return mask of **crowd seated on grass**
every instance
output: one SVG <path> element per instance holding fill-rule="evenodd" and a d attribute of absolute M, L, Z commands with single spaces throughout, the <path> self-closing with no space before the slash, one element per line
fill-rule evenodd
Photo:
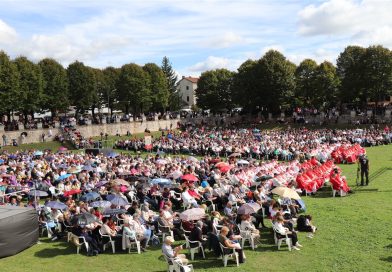
<path fill-rule="evenodd" d="M 85 246 L 89 255 L 98 255 L 111 246 L 112 251 L 136 249 L 137 253 L 148 252 L 148 247 L 163 244 L 162 251 L 170 264 L 178 259 L 185 266 L 189 258 L 182 255 L 181 250 L 189 249 L 191 261 L 196 257 L 203 257 L 206 250 L 210 250 L 226 264 L 228 256 L 238 257 L 238 264 L 246 260 L 244 249 L 248 243 L 253 250 L 261 242 L 260 235 L 264 232 L 270 233 L 265 223 L 271 221 L 274 240 L 280 249 L 282 241 L 286 242 L 289 249 L 300 250 L 302 246 L 298 241 L 297 231 L 306 231 L 310 240 L 316 231 L 311 216 L 304 214 L 306 207 L 300 195 L 315 194 L 326 185 L 337 191 L 350 192 L 346 180 L 333 160 L 332 153 L 339 145 L 358 150 L 352 137 L 360 137 L 353 131 L 302 131 L 258 132 L 261 136 L 254 136 L 253 130 L 208 131 L 200 132 L 192 131 L 170 136 L 178 138 L 175 142 L 194 140 L 193 146 L 207 142 L 211 144 L 224 144 L 223 138 L 229 139 L 226 148 L 233 144 L 231 156 L 221 158 L 207 153 L 200 157 L 185 155 L 175 156 L 159 151 L 142 156 L 122 155 L 113 156 L 78 154 L 64 152 L 54 153 L 48 150 L 41 152 L 32 151 L 11 153 L 3 152 L 0 156 L 0 200 L 6 205 L 16 205 L 35 208 L 39 214 L 41 233 L 46 233 L 52 240 L 65 239 L 79 247 Z M 258 143 L 262 154 L 269 154 L 269 160 L 259 160 L 244 148 Z M 282 162 L 278 161 L 279 155 L 271 151 L 281 148 L 293 149 L 291 160 Z M 174 241 L 185 240 L 184 247 L 171 247 Z M 359 135 L 371 137 L 379 132 L 366 131 Z M 165 142 L 161 138 L 155 145 Z"/>

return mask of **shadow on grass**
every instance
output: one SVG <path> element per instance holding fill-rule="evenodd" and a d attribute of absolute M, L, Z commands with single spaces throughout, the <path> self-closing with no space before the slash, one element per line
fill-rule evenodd
<path fill-rule="evenodd" d="M 390 257 L 386 257 L 380 258 L 381 261 L 390 262 L 392 262 L 392 256 L 388 256 Z"/>
<path fill-rule="evenodd" d="M 35 257 L 44 258 L 52 258 L 58 256 L 62 256 L 67 255 L 76 254 L 76 250 L 75 248 L 73 249 L 69 247 L 65 247 L 67 248 L 46 248 L 36 252 L 34 255 Z"/>

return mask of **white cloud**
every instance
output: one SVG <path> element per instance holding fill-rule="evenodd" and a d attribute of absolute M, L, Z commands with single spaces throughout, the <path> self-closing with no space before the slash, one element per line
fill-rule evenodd
<path fill-rule="evenodd" d="M 239 35 L 233 32 L 227 32 L 222 35 L 212 38 L 206 41 L 205 44 L 207 47 L 216 48 L 226 48 L 240 44 L 242 44 L 246 43 L 245 39 Z"/>
<path fill-rule="evenodd" d="M 231 70 L 236 70 L 244 60 L 237 59 L 233 59 L 221 57 L 209 56 L 208 58 L 189 67 L 187 70 L 188 71 L 195 73 L 200 73 L 209 70 L 224 68 Z"/>
<path fill-rule="evenodd" d="M 392 47 L 392 37 L 391 33 L 392 17 L 390 13 L 392 9 L 392 1 L 368 0 L 357 1 L 351 0 L 328 0 L 317 6 L 313 5 L 307 6 L 298 13 L 299 17 L 299 34 L 306 36 L 311 36 L 326 35 L 330 37 L 334 36 L 339 37 L 346 37 L 349 43 L 359 44 L 365 46 L 379 43 L 385 46 Z"/>
<path fill-rule="evenodd" d="M 10 26 L 0 19 L 0 45 L 9 45 L 13 43 L 17 38 L 17 34 L 15 30 Z"/>

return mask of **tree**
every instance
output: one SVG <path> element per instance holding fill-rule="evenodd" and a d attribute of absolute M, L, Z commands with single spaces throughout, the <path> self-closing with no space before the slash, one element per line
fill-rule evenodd
<path fill-rule="evenodd" d="M 318 95 L 313 97 L 313 106 L 319 109 L 323 107 L 326 108 L 336 107 L 339 103 L 338 90 L 339 92 L 340 81 L 337 75 L 336 70 L 333 64 L 327 61 L 325 61 L 319 65 L 316 70 L 315 84 L 315 88 L 314 92 Z"/>
<path fill-rule="evenodd" d="M 93 88 L 91 100 L 92 103 L 91 106 L 92 117 L 94 121 L 98 121 L 95 117 L 95 109 L 101 109 L 103 104 L 104 104 L 103 101 L 102 97 L 104 96 L 104 83 L 105 81 L 103 71 L 100 69 L 89 67 L 88 68 L 93 77 L 93 82 L 92 86 Z"/>
<path fill-rule="evenodd" d="M 347 46 L 337 59 L 337 74 L 341 82 L 340 87 L 340 93 L 339 95 L 342 102 L 351 103 L 356 106 L 365 107 L 367 102 L 367 91 L 365 85 L 365 69 L 363 60 L 366 52 L 365 48 L 357 46 Z"/>
<path fill-rule="evenodd" d="M 119 96 L 119 100 L 122 105 L 124 105 L 126 113 L 129 113 L 129 109 L 132 108 L 134 115 L 148 111 L 151 105 L 151 100 L 150 83 L 149 76 L 139 65 L 135 64 L 127 64 L 122 66 L 117 84 L 116 84 Z"/>
<path fill-rule="evenodd" d="M 163 72 L 165 75 L 169 92 L 170 93 L 169 98 L 169 107 L 171 111 L 177 110 L 180 109 L 181 104 L 181 100 L 176 88 L 177 86 L 178 77 L 172 67 L 172 65 L 167 57 L 165 56 L 162 61 L 162 65 L 161 68 Z"/>
<path fill-rule="evenodd" d="M 17 109 L 23 113 L 24 117 L 24 123 L 26 124 L 28 120 L 28 114 L 34 119 L 34 113 L 40 110 L 43 106 L 43 88 L 44 84 L 43 77 L 40 67 L 27 59 L 26 57 L 17 57 L 14 61 L 18 71 L 19 75 L 19 91 L 17 94 L 18 101 L 18 105 Z"/>
<path fill-rule="evenodd" d="M 154 63 L 149 63 L 144 65 L 143 69 L 148 73 L 150 81 L 150 92 L 152 96 L 152 109 L 156 112 L 165 112 L 169 104 L 169 98 L 170 94 L 168 86 L 168 82 L 166 77 L 162 69 Z"/>
<path fill-rule="evenodd" d="M 16 66 L 3 51 L 0 51 L 0 112 L 7 115 L 10 121 L 12 114 L 14 110 L 18 108 L 19 104 L 18 102 L 19 80 L 17 68 Z"/>
<path fill-rule="evenodd" d="M 261 103 L 261 102 L 257 94 L 258 90 L 257 83 L 258 85 L 256 66 L 258 61 L 251 60 L 247 60 L 238 68 L 238 72 L 234 75 L 233 79 L 232 94 L 233 100 L 239 105 L 250 112 L 256 109 Z"/>
<path fill-rule="evenodd" d="M 320 93 L 316 92 L 316 88 L 315 84 L 316 78 L 316 72 L 318 65 L 314 60 L 308 59 L 304 59 L 299 65 L 296 69 L 295 74 L 296 85 L 295 92 L 295 104 L 299 106 L 303 106 L 310 107 L 315 106 L 315 101 L 319 100 L 318 95 L 319 97 Z"/>
<path fill-rule="evenodd" d="M 279 112 L 283 109 L 286 109 L 292 106 L 295 86 L 295 79 L 294 75 L 296 66 L 285 58 L 284 55 L 279 52 L 274 50 L 270 50 L 261 58 L 256 66 L 259 84 L 255 85 L 260 89 L 259 95 L 262 99 L 262 106 L 266 106 L 271 113 L 275 113 Z"/>
<path fill-rule="evenodd" d="M 58 111 L 66 111 L 69 106 L 68 80 L 66 71 L 61 64 L 56 61 L 52 59 L 48 58 L 41 60 L 38 64 L 42 72 L 44 84 L 43 93 L 43 105 L 44 109 L 49 109 L 53 117 L 57 114 Z"/>
<path fill-rule="evenodd" d="M 69 86 L 70 101 L 72 105 L 76 107 L 76 117 L 85 110 L 89 109 L 94 102 L 95 96 L 94 92 L 96 91 L 94 73 L 91 68 L 87 67 L 81 62 L 75 61 L 68 66 L 67 71 Z"/>
<path fill-rule="evenodd" d="M 366 52 L 363 57 L 364 67 L 365 88 L 367 91 L 367 98 L 376 103 L 376 106 L 388 96 L 392 94 L 392 52 L 388 49 L 381 46 L 371 46 L 366 49 Z"/>
<path fill-rule="evenodd" d="M 217 69 L 215 70 L 209 71 L 202 73 L 198 82 L 198 87 L 196 90 L 196 94 L 198 101 L 198 106 L 203 109 L 209 109 L 213 112 L 218 112 L 224 110 L 229 110 L 233 108 L 232 95 L 231 90 L 233 79 L 234 73 L 226 69 Z"/>
<path fill-rule="evenodd" d="M 118 80 L 120 72 L 120 69 L 112 67 L 108 67 L 103 70 L 104 81 L 103 84 L 103 90 L 101 99 L 103 100 L 102 103 L 106 103 L 107 106 L 110 110 L 110 116 L 112 116 L 113 112 L 114 107 L 115 109 L 116 103 L 117 93 L 116 84 Z"/>

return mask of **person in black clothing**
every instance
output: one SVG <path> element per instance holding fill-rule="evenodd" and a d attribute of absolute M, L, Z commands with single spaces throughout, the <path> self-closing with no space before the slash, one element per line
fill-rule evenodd
<path fill-rule="evenodd" d="M 88 244 L 90 248 L 89 249 L 89 255 L 97 255 L 101 252 L 98 241 L 90 234 L 89 233 L 86 227 L 76 226 L 74 226 L 73 230 L 72 228 L 72 233 L 77 236 L 83 236 Z"/>
<path fill-rule="evenodd" d="M 204 248 L 206 245 L 207 240 L 203 238 L 202 233 L 203 235 L 203 230 L 202 230 L 204 225 L 202 221 L 198 221 L 196 224 L 196 225 L 191 231 L 189 238 L 190 241 L 195 241 L 201 242 Z M 190 247 L 193 248 L 198 247 L 198 243 L 190 243 Z"/>
<path fill-rule="evenodd" d="M 364 175 L 366 179 L 366 185 L 368 185 L 369 181 L 369 160 L 366 155 L 362 155 L 361 157 L 360 155 L 359 162 L 361 174 L 361 186 L 364 186 Z"/>

